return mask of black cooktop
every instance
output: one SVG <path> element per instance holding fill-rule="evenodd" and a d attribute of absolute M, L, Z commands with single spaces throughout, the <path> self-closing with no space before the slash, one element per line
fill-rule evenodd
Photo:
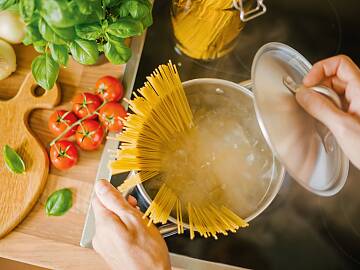
<path fill-rule="evenodd" d="M 334 197 L 324 198 L 316 196 L 305 190 L 289 177 L 285 180 L 279 193 L 268 209 L 251 223 L 249 228 L 218 240 L 196 238 L 191 241 L 188 236 L 172 236 L 166 239 L 170 251 L 176 253 L 216 262 L 256 269 L 360 269 L 360 186 L 360 172 L 352 166 L 348 180 L 343 190 Z M 235 49 L 231 54 L 213 62 L 196 61 L 175 53 L 170 20 L 170 0 L 164 1 L 157 0 L 154 7 L 154 24 L 148 31 L 136 81 L 137 89 L 144 83 L 146 75 L 150 74 L 159 64 L 165 63 L 170 59 L 179 66 L 180 74 L 183 81 L 200 77 L 216 77 L 238 82 L 249 79 L 252 60 L 259 47 L 268 42 L 275 41 L 286 43 L 300 52 L 311 62 L 340 53 L 348 54 L 360 65 L 360 0 L 296 0 L 292 1 L 280 0 L 264 1 L 269 9 L 266 14 L 248 23 L 240 35 Z"/>

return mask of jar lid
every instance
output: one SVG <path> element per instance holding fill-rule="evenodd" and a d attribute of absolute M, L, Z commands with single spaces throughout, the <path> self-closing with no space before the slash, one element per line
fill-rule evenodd
<path fill-rule="evenodd" d="M 303 110 L 297 102 L 293 93 L 289 90 L 284 81 L 291 79 L 293 84 L 301 85 L 303 77 L 309 72 L 311 65 L 302 55 L 287 45 L 273 42 L 267 44 L 260 48 L 255 57 L 252 66 L 252 74 L 255 111 L 262 132 L 269 146 L 290 175 L 301 185 L 312 192 L 322 196 L 330 196 L 339 192 L 344 185 L 348 174 L 349 162 L 333 136 L 327 128 Z"/>

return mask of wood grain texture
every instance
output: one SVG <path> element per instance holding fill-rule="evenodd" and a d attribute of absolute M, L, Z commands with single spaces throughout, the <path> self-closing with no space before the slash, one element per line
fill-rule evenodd
<path fill-rule="evenodd" d="M 102 148 L 97 151 L 91 152 L 79 151 L 80 157 L 78 164 L 74 167 L 67 171 L 60 171 L 51 166 L 45 187 L 36 204 L 24 220 L 10 233 L 0 241 L 0 257 L 43 267 L 48 269 L 69 270 L 110 270 L 101 257 L 93 250 L 80 247 L 79 243 L 99 162 L 101 156 Z M 59 82 L 61 89 L 61 104 L 55 109 L 71 109 L 70 101 L 77 94 L 84 91 L 91 91 L 96 80 L 104 75 L 112 75 L 121 79 L 125 65 L 115 66 L 108 63 L 97 66 L 82 66 L 71 60 L 67 68 L 60 71 Z M 21 45 L 14 46 L 17 56 L 17 71 L 5 80 L 0 81 L 0 99 L 9 99 L 15 96 L 31 65 L 31 61 L 37 54 L 32 48 Z M 45 201 L 51 193 L 63 187 L 70 188 L 74 194 L 73 207 L 63 217 L 47 217 L 44 210 Z M 47 122 L 49 117 L 53 110 L 43 109 L 33 111 L 29 118 L 29 127 L 39 139 L 43 146 L 47 148 L 54 136 L 48 131 Z M 11 112 L 9 117 L 13 117 L 18 112 Z M 11 126 L 10 130 L 15 130 L 17 126 Z M 180 270 L 178 267 L 172 270 Z"/>
<path fill-rule="evenodd" d="M 60 171 L 51 166 L 45 187 L 37 202 L 28 215 L 14 230 L 0 241 L 0 256 L 52 269 L 107 269 L 102 260 L 93 250 L 81 248 L 79 243 L 88 206 L 102 150 L 101 148 L 97 151 L 91 152 L 79 151 L 80 158 L 76 166 L 67 171 Z M 71 59 L 67 68 L 61 68 L 59 82 L 61 89 L 61 103 L 55 109 L 71 109 L 70 101 L 75 95 L 84 91 L 92 91 L 97 79 L 105 75 L 112 75 L 121 79 L 125 65 L 114 65 L 107 63 L 96 66 L 82 66 Z M 7 100 L 13 98 L 18 92 L 20 86 L 30 69 L 32 59 L 38 54 L 32 48 L 21 45 L 14 46 L 17 56 L 17 71 L 8 78 L 0 82 L 0 100 Z M 54 191 L 66 187 L 72 189 L 74 193 L 74 205 L 67 214 L 61 217 L 47 217 L 44 210 L 44 206 L 47 198 Z M 49 109 L 39 109 L 32 112 L 29 118 L 29 126 L 43 146 L 47 149 L 50 142 L 54 137 L 48 130 L 47 121 L 53 110 Z M 19 114 L 20 105 L 14 111 L 8 112 L 6 118 L 12 119 Z M 0 165 L 1 183 L 3 180 L 3 161 Z M 17 126 L 13 124 L 7 128 L 11 131 L 17 130 Z M 26 191 L 23 191 L 21 196 L 26 196 Z M 41 245 L 42 241 L 51 244 Z M 2 132 L 5 127 L 0 127 Z M 74 267 L 70 267 L 73 263 Z"/>
<path fill-rule="evenodd" d="M 41 96 L 36 96 L 35 92 L 37 85 L 30 72 L 25 78 L 16 96 L 10 100 L 0 101 L 0 124 L 2 131 L 0 134 L 0 149 L 7 145 L 11 147 L 24 159 L 26 170 L 24 174 L 16 174 L 7 169 L 4 162 L 4 156 L 0 154 L 1 173 L 2 177 L 0 187 L 0 238 L 6 234 L 19 224 L 36 202 L 46 182 L 49 164 L 48 156 L 40 141 L 34 135 L 29 128 L 28 121 L 28 117 L 32 110 L 36 108 L 53 108 L 60 100 L 60 90 L 56 84 L 51 91 L 47 91 Z"/>

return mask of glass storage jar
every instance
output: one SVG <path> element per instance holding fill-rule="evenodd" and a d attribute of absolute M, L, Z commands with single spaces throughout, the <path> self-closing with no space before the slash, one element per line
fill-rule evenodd
<path fill-rule="evenodd" d="M 246 22 L 266 12 L 266 8 L 262 0 L 172 0 L 171 16 L 173 30 L 176 42 L 176 48 L 188 56 L 195 59 L 208 60 L 216 59 L 225 55 L 233 49 L 235 44 L 236 39 Z"/>

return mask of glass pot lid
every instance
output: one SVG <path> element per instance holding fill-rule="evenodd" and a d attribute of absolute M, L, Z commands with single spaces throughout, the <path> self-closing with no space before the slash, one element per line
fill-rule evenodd
<path fill-rule="evenodd" d="M 301 86 L 303 77 L 309 72 L 311 65 L 302 55 L 290 47 L 281 43 L 268 43 L 259 49 L 253 61 L 251 75 L 253 83 L 254 102 L 256 114 L 261 130 L 268 144 L 278 159 L 284 166 L 289 174 L 301 185 L 312 192 L 322 196 L 330 196 L 339 192 L 345 183 L 348 175 L 349 162 L 333 136 L 327 128 L 303 110 L 297 102 L 290 86 Z"/>

